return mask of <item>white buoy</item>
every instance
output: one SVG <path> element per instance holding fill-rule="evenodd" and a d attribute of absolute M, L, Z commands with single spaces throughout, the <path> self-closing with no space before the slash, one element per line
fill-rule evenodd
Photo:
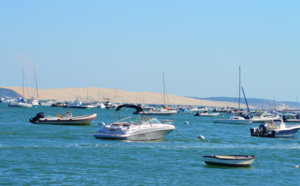
<path fill-rule="evenodd" d="M 205 140 L 205 137 L 202 135 L 200 135 L 196 138 L 199 140 Z"/>
<path fill-rule="evenodd" d="M 98 124 L 101 126 L 101 125 L 104 126 L 106 125 L 104 124 L 106 123 L 102 122 Z"/>
<path fill-rule="evenodd" d="M 299 168 L 299 166 L 297 165 L 295 165 L 295 168 Z"/>
<path fill-rule="evenodd" d="M 185 124 L 189 125 L 189 122 L 187 121 L 185 121 Z"/>

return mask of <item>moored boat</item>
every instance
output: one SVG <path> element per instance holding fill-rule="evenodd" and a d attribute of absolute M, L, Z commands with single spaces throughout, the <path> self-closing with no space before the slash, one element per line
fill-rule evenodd
<path fill-rule="evenodd" d="M 38 113 L 35 117 L 30 119 L 29 121 L 34 124 L 42 124 L 61 125 L 90 125 L 92 121 L 93 121 L 97 118 L 97 114 L 96 113 L 88 115 L 72 116 L 72 114 L 70 110 L 68 108 L 68 110 L 65 115 L 66 116 L 63 116 L 58 113 L 56 117 L 50 116 L 45 116 L 43 112 Z"/>
<path fill-rule="evenodd" d="M 117 139 L 133 141 L 154 140 L 162 140 L 167 135 L 175 129 L 175 126 L 170 124 L 169 125 L 170 121 L 162 122 L 156 118 L 150 118 L 144 113 L 138 116 L 128 117 L 112 123 L 109 125 L 103 127 L 97 132 L 92 135 L 96 138 L 107 139 Z M 129 104 L 124 104 L 126 105 L 121 105 L 116 108 L 116 111 L 120 111 L 121 108 L 125 107 L 132 108 L 136 109 L 138 113 L 143 112 L 142 108 L 138 106 Z"/>
<path fill-rule="evenodd" d="M 281 120 L 276 120 L 272 122 L 268 122 L 264 124 L 262 124 L 258 127 L 254 127 L 250 129 L 251 135 L 252 136 L 261 137 L 280 138 L 294 138 L 300 128 L 300 125 L 296 125 L 286 126 L 284 122 Z"/>
<path fill-rule="evenodd" d="M 254 160 L 255 160 L 255 156 L 253 155 L 214 155 L 210 156 L 203 156 L 205 163 L 209 165 L 219 165 L 223 166 L 240 167 L 251 166 Z"/>
<path fill-rule="evenodd" d="M 214 123 L 218 123 L 231 124 L 249 125 L 253 124 L 252 123 L 252 120 L 250 119 L 246 119 L 242 117 L 238 116 L 232 116 L 228 119 L 218 119 L 214 120 Z"/>
<path fill-rule="evenodd" d="M 217 113 L 213 112 L 204 111 L 202 112 L 198 112 L 193 116 L 199 116 L 214 117 L 219 115 L 218 111 Z"/>
<path fill-rule="evenodd" d="M 132 113 L 135 114 L 146 114 L 150 116 L 151 115 L 169 116 L 172 116 L 178 113 L 177 112 L 176 110 L 171 110 L 163 108 L 154 108 L 150 107 L 149 109 L 145 111 L 144 110 L 142 111 L 137 111 Z"/>
<path fill-rule="evenodd" d="M 289 122 L 300 123 L 300 118 L 299 114 L 285 114 L 287 115 L 283 115 L 283 122 Z"/>
<path fill-rule="evenodd" d="M 32 104 L 28 102 L 28 101 L 23 98 L 21 98 L 17 101 L 11 102 L 9 102 L 8 106 L 11 107 L 20 107 L 31 108 L 32 106 Z"/>
<path fill-rule="evenodd" d="M 266 113 L 257 113 L 257 114 L 252 116 L 253 123 L 262 123 L 269 122 L 280 119 L 280 116 L 276 114 Z"/>

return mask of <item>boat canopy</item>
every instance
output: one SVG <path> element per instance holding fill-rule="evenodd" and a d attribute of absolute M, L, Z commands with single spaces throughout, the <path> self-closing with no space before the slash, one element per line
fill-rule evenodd
<path fill-rule="evenodd" d="M 118 111 L 124 107 L 133 108 L 137 110 L 138 112 L 142 112 L 144 110 L 142 108 L 136 105 L 130 104 L 124 104 L 119 106 L 118 106 L 115 111 Z"/>

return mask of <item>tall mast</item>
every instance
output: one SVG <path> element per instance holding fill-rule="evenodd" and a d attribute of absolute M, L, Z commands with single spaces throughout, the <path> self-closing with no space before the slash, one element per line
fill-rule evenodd
<path fill-rule="evenodd" d="M 163 102 L 165 106 L 165 84 L 164 75 L 164 71 L 163 74 Z"/>
<path fill-rule="evenodd" d="M 240 101 L 241 87 L 241 66 L 239 66 L 239 112 L 240 110 Z"/>
<path fill-rule="evenodd" d="M 276 106 L 275 108 L 275 96 L 273 96 L 274 104 L 273 110 L 275 110 Z"/>
<path fill-rule="evenodd" d="M 88 86 L 87 89 L 87 104 L 89 102 L 88 97 Z"/>
<path fill-rule="evenodd" d="M 22 79 L 23 93 L 23 100 L 24 98 L 24 69 L 22 67 Z"/>
<path fill-rule="evenodd" d="M 37 100 L 39 100 L 38 89 L 36 75 L 36 71 L 34 67 L 34 74 L 35 78 L 36 88 Z"/>

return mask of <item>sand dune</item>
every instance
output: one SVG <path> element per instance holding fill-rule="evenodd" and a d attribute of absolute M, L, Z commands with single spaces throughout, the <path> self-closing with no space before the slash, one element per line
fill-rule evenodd
<path fill-rule="evenodd" d="M 163 93 L 147 92 L 132 92 L 116 89 L 109 89 L 94 87 L 90 87 L 88 88 L 73 88 L 51 89 L 39 89 L 39 99 L 44 100 L 50 99 L 61 100 L 65 100 L 74 101 L 78 97 L 83 101 L 103 101 L 106 97 L 112 101 L 122 103 L 135 103 L 158 104 L 163 104 Z M 190 105 L 213 106 L 222 107 L 229 106 L 238 107 L 238 103 L 212 101 L 195 99 L 186 97 L 168 94 L 166 98 L 166 103 L 170 104 L 181 105 Z M 28 98 L 32 97 L 36 95 L 34 88 L 25 88 L 25 97 Z M 4 88 L 13 90 L 22 96 L 23 92 L 22 87 L 1 87 Z M 241 107 L 246 108 L 246 105 L 242 104 Z"/>

